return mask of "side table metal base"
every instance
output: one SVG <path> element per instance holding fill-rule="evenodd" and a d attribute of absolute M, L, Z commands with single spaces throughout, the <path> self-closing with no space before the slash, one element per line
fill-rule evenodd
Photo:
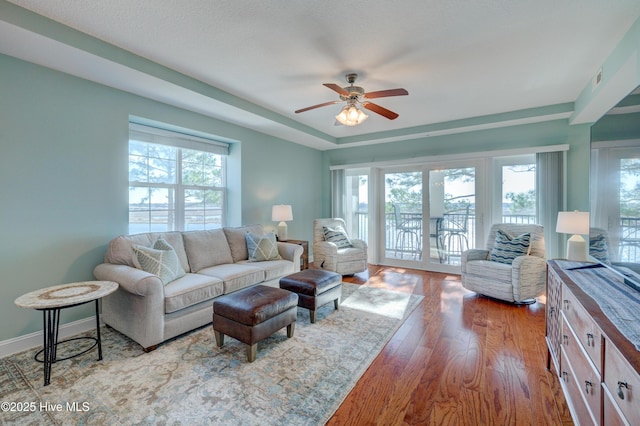
<path fill-rule="evenodd" d="M 35 361 L 44 363 L 44 387 L 50 384 L 52 365 L 57 362 L 77 357 L 90 351 L 98 346 L 98 360 L 103 360 L 102 354 L 99 313 L 99 300 L 95 299 L 96 333 L 96 337 L 79 337 L 58 341 L 59 330 L 60 312 L 62 308 L 42 309 L 43 313 L 43 334 L 44 336 L 43 349 L 36 353 L 34 357 Z M 93 340 L 95 343 L 88 348 L 80 352 L 61 358 L 57 358 L 57 349 L 58 345 L 66 342 L 85 339 Z M 37 358 L 44 353 L 43 360 Z M 78 304 L 71 306 L 77 306 L 91 301 Z"/>

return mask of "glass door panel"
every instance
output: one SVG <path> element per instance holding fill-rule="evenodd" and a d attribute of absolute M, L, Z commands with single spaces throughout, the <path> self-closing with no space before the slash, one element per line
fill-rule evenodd
<path fill-rule="evenodd" d="M 429 259 L 433 262 L 449 265 L 460 265 L 462 251 L 475 247 L 476 175 L 475 167 L 464 167 L 433 170 L 429 171 L 430 238 L 429 249 Z"/>
<path fill-rule="evenodd" d="M 346 172 L 345 181 L 345 199 L 346 201 L 344 218 L 347 226 L 347 234 L 353 238 L 360 239 L 368 243 L 368 219 L 369 215 L 368 202 L 369 178 L 368 171 L 364 170 L 350 170 Z"/>
<path fill-rule="evenodd" d="M 418 262 L 422 261 L 423 251 L 422 188 L 422 171 L 407 171 L 405 172 L 384 172 L 384 192 L 385 196 L 384 209 L 384 257 L 388 259 L 409 260 Z"/>

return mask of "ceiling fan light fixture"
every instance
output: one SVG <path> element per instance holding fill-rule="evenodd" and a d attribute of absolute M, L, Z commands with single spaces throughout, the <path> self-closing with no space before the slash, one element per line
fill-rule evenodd
<path fill-rule="evenodd" d="M 345 105 L 340 112 L 336 117 L 336 120 L 342 124 L 348 126 L 354 126 L 360 124 L 368 118 L 368 116 L 354 105 L 350 104 L 351 105 Z"/>

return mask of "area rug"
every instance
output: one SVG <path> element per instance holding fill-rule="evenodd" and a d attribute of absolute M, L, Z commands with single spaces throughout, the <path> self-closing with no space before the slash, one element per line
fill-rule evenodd
<path fill-rule="evenodd" d="M 216 347 L 211 327 L 207 326 L 162 344 L 154 352 L 144 353 L 139 345 L 112 329 L 102 327 L 104 360 L 97 362 L 95 350 L 82 356 L 54 364 L 50 386 L 44 387 L 42 365 L 33 360 L 34 350 L 23 352 L 0 360 L 0 399 L 3 403 L 0 418 L 2 424 L 64 425 L 73 424 L 120 425 L 142 424 L 301 425 L 325 424 L 387 342 L 424 297 L 344 283 L 341 308 L 336 312 L 331 302 L 318 310 L 316 324 L 310 324 L 308 311 L 299 308 L 294 337 L 287 339 L 285 329 L 259 343 L 256 362 L 248 363 L 244 344 L 227 336 L 223 348 Z M 59 347 L 59 358 L 78 350 L 82 340 L 77 340 Z"/>

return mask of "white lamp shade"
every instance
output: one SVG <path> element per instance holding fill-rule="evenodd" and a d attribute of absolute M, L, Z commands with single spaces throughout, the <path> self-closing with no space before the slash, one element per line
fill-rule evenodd
<path fill-rule="evenodd" d="M 559 212 L 557 220 L 556 232 L 560 233 L 584 235 L 589 234 L 589 212 L 571 211 L 573 212 Z"/>
<path fill-rule="evenodd" d="M 557 220 L 556 233 L 574 234 L 567 242 L 567 252 L 566 259 L 576 261 L 587 261 L 587 243 L 581 235 L 589 234 L 589 212 L 584 212 L 574 211 L 572 212 L 559 212 Z"/>
<path fill-rule="evenodd" d="M 272 208 L 272 221 L 276 221 L 280 222 L 289 221 L 293 220 L 292 207 L 291 205 L 274 205 Z"/>

